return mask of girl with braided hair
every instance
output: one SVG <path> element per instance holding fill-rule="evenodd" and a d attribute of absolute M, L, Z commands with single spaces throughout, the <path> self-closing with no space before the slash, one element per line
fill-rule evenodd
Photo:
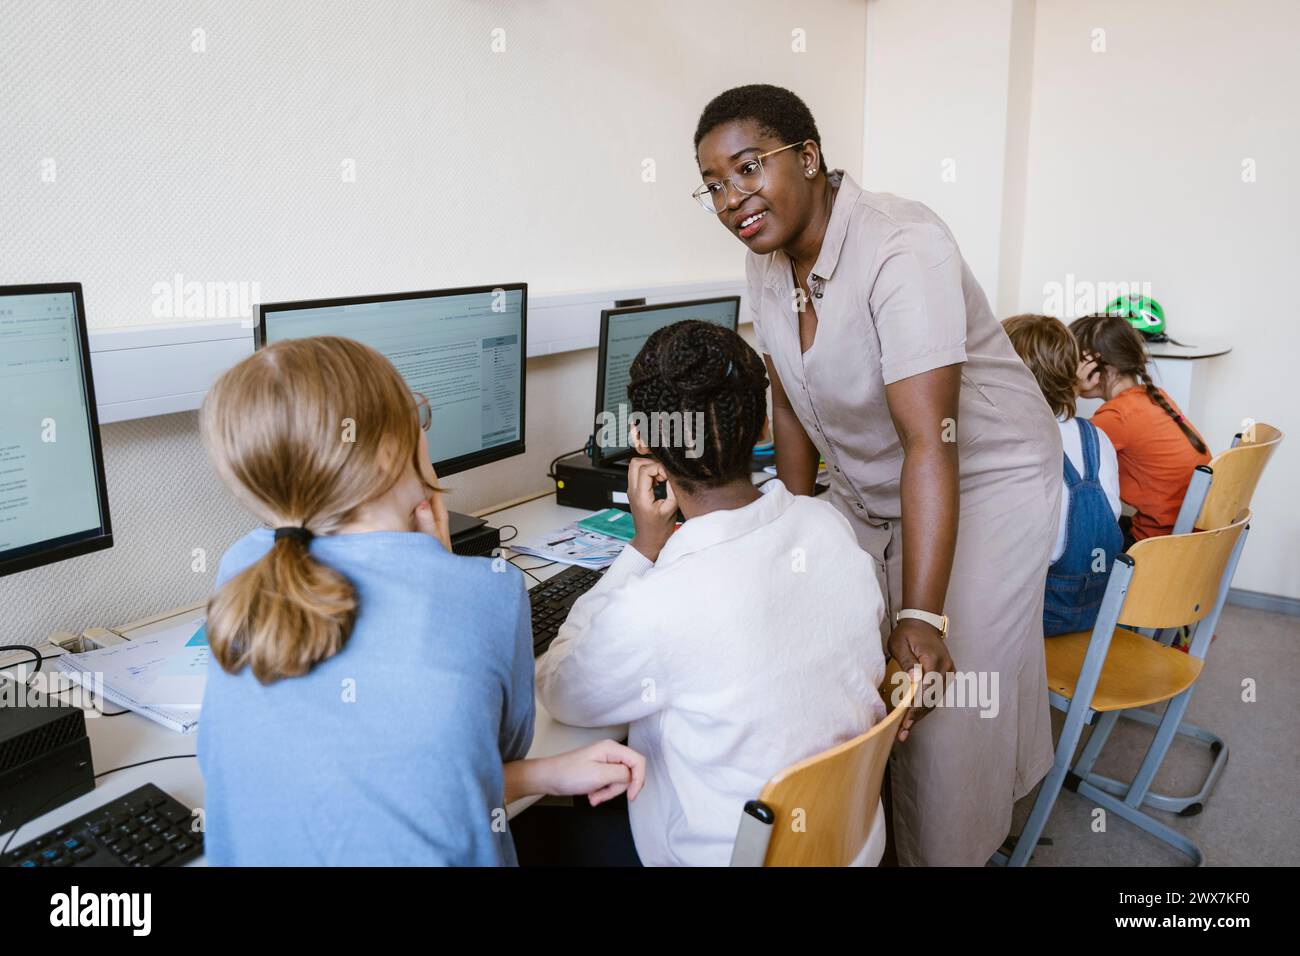
<path fill-rule="evenodd" d="M 1211 455 L 1202 437 L 1169 396 L 1152 381 L 1148 369 L 1148 356 L 1139 333 L 1121 316 L 1095 315 L 1077 319 L 1069 326 L 1082 354 L 1077 390 L 1081 397 L 1104 399 L 1104 404 L 1093 413 L 1091 422 L 1107 434 L 1118 455 L 1121 500 L 1136 509 L 1130 520 L 1121 519 L 1127 546 L 1146 537 L 1171 534 L 1194 469 L 1209 462 Z"/>
<path fill-rule="evenodd" d="M 733 331 L 701 321 L 684 321 L 652 333 L 630 368 L 628 395 L 637 427 L 627 489 L 636 535 L 596 586 L 579 598 L 537 670 L 538 698 L 555 719 L 578 726 L 629 725 L 629 745 L 647 758 L 644 790 L 627 808 L 636 854 L 646 865 L 727 865 L 742 807 L 782 768 L 869 730 L 886 712 L 878 691 L 886 667 L 878 637 L 884 606 L 869 556 L 858 547 L 849 521 L 822 499 L 792 495 L 777 478 L 765 483 L 762 494 L 752 486 L 749 455 L 765 421 L 767 377 L 760 357 Z M 855 862 L 874 866 L 885 849 L 883 812 L 878 805 L 872 835 Z M 693 423 L 686 429 L 660 427 L 664 421 Z M 676 528 L 677 509 L 687 520 Z"/>

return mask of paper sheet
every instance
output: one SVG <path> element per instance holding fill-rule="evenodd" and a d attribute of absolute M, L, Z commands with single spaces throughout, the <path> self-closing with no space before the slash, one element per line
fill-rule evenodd
<path fill-rule="evenodd" d="M 182 733 L 190 733 L 197 724 L 208 667 L 208 650 L 203 619 L 192 619 L 120 644 L 79 654 L 61 655 L 55 663 L 62 672 L 87 686 L 94 686 L 99 677 L 105 698 Z"/>

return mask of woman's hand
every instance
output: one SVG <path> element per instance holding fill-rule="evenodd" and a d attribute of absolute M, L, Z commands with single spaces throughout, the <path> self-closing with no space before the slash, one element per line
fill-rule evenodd
<path fill-rule="evenodd" d="M 643 787 L 645 778 L 645 757 L 620 743 L 608 739 L 579 749 L 551 757 L 513 761 L 504 765 L 506 801 L 511 802 L 524 796 L 536 794 L 558 796 L 586 795 L 591 805 L 596 806 L 625 792 L 630 800 L 634 800 Z"/>
<path fill-rule="evenodd" d="M 917 688 L 914 704 L 904 716 L 897 737 L 898 742 L 906 741 L 912 726 L 929 712 L 928 708 L 917 705 L 929 681 L 942 680 L 946 674 L 955 673 L 955 666 L 937 629 L 915 618 L 904 618 L 897 623 L 888 640 L 888 650 L 901 669 L 910 675 Z"/>
<path fill-rule="evenodd" d="M 438 486 L 438 477 L 432 464 L 425 433 L 421 430 L 415 455 L 416 474 L 430 496 L 420 500 L 412 511 L 416 531 L 435 537 L 450 553 L 451 548 L 448 511 L 443 500 L 443 493 L 435 490 Z"/>
<path fill-rule="evenodd" d="M 434 492 L 429 499 L 421 499 L 413 513 L 416 530 L 434 537 L 450 552 L 452 549 L 449 532 L 449 516 L 440 492 Z"/>
<path fill-rule="evenodd" d="M 665 470 L 661 464 L 649 458 L 638 457 L 631 460 L 628 470 L 628 498 L 636 532 L 630 543 L 639 552 L 653 562 L 675 529 L 677 504 Z M 657 481 L 665 484 L 667 494 L 663 500 L 655 499 L 654 490 Z"/>
<path fill-rule="evenodd" d="M 451 548 L 448 511 L 443 500 L 443 492 L 432 491 L 429 497 L 419 501 L 412 512 L 416 530 L 434 537 L 450 552 Z M 422 431 L 416 458 L 418 475 L 427 490 L 438 486 L 438 478 L 430 460 L 425 436 Z"/>

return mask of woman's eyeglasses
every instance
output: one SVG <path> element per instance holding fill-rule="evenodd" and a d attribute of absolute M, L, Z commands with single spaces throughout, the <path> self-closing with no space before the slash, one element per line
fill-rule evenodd
<path fill-rule="evenodd" d="M 766 184 L 764 167 L 762 162 L 764 158 L 789 149 L 804 145 L 802 141 L 769 151 L 743 161 L 735 170 L 732 177 L 706 182 L 692 193 L 692 197 L 708 212 L 714 214 L 720 213 L 727 208 L 728 200 L 727 187 L 729 186 L 744 196 L 752 195 L 760 191 Z"/>
<path fill-rule="evenodd" d="M 412 395 L 414 396 L 420 430 L 427 432 L 431 426 L 432 418 L 431 408 L 427 397 L 421 393 L 412 391 Z"/>

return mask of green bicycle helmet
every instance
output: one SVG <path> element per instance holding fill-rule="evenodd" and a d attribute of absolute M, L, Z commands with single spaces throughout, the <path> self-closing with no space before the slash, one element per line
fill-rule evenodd
<path fill-rule="evenodd" d="M 1166 323 L 1163 308 L 1154 298 L 1137 295 L 1119 296 L 1108 305 L 1106 312 L 1110 315 L 1125 318 L 1130 325 L 1149 339 L 1162 342 L 1166 337 Z"/>

